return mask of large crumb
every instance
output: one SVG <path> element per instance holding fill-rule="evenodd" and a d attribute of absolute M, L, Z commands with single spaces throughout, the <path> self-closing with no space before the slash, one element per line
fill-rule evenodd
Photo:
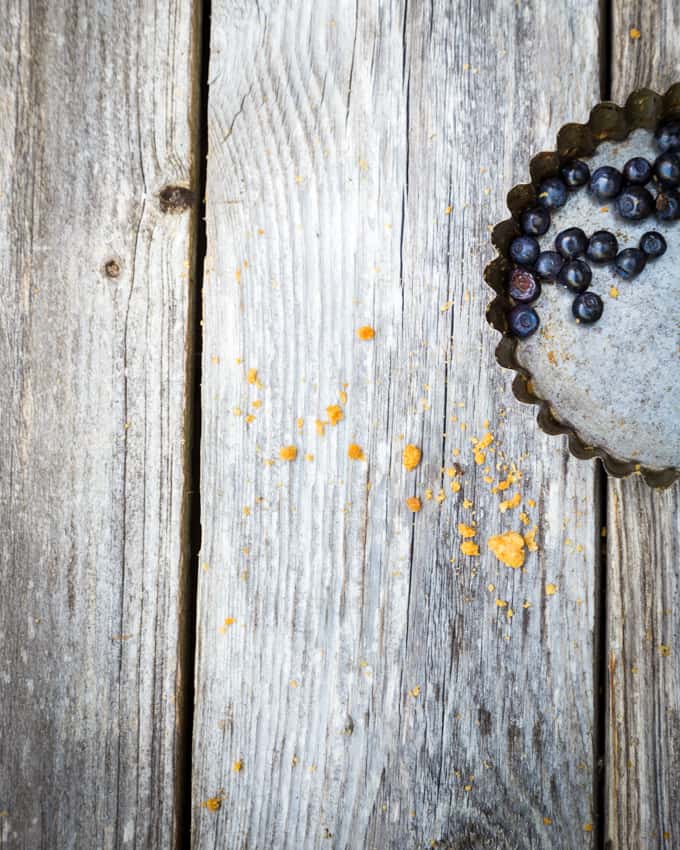
<path fill-rule="evenodd" d="M 369 326 L 362 326 L 357 329 L 357 337 L 364 341 L 372 340 L 375 336 L 375 331 L 373 327 Z"/>
<path fill-rule="evenodd" d="M 525 541 L 521 534 L 513 531 L 508 532 L 490 537 L 488 541 L 488 546 L 492 553 L 503 563 L 513 568 L 518 568 L 523 566 L 525 559 Z"/>
<path fill-rule="evenodd" d="M 289 445 L 281 448 L 279 452 L 279 456 L 281 460 L 286 461 L 294 461 L 297 456 L 297 448 L 293 445 Z"/>
<path fill-rule="evenodd" d="M 420 463 L 422 455 L 420 448 L 412 444 L 407 444 L 403 450 L 403 465 L 408 471 L 415 469 Z"/>
<path fill-rule="evenodd" d="M 342 409 L 339 405 L 334 404 L 327 407 L 326 409 L 327 415 L 331 425 L 335 425 L 343 419 L 344 415 Z"/>
<path fill-rule="evenodd" d="M 362 449 L 359 445 L 355 443 L 351 443 L 348 447 L 348 457 L 353 460 L 364 460 L 365 456 Z"/>
<path fill-rule="evenodd" d="M 407 507 L 411 512 L 416 513 L 420 511 L 422 506 L 421 501 L 418 497 L 408 497 L 405 501 Z"/>

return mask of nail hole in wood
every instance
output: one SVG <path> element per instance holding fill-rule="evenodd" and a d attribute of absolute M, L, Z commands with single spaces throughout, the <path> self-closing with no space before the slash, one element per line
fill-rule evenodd
<path fill-rule="evenodd" d="M 104 268 L 104 272 L 107 277 L 112 278 L 116 278 L 120 275 L 121 269 L 120 265 L 116 259 L 110 259 L 105 263 Z"/>
<path fill-rule="evenodd" d="M 159 197 L 160 208 L 163 213 L 181 213 L 193 206 L 195 198 L 195 193 L 186 187 L 172 185 L 164 187 L 160 192 Z"/>

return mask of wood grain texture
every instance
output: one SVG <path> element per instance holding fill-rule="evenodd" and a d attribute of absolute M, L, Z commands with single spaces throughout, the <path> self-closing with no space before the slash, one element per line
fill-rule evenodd
<path fill-rule="evenodd" d="M 248 3 L 220 0 L 213 3 L 208 172 L 208 251 L 204 298 L 202 485 L 203 568 L 199 579 L 197 681 L 194 750 L 193 848 L 353 848 L 587 848 L 593 846 L 595 565 L 599 558 L 597 469 L 568 457 L 563 441 L 540 434 L 531 408 L 522 408 L 510 394 L 511 375 L 494 364 L 495 334 L 486 326 L 483 269 L 492 256 L 488 227 L 505 216 L 505 191 L 528 178 L 529 155 L 554 144 L 556 131 L 566 120 L 583 120 L 598 95 L 598 2 L 565 2 L 557 15 L 549 4 L 357 2 Z M 487 550 L 488 535 L 522 528 L 518 507 L 501 514 L 498 502 L 517 491 L 538 532 L 539 553 L 530 553 L 523 572 L 503 566 Z M 319 436 L 314 425 L 345 388 L 344 420 Z M 477 522 L 480 558 L 462 556 L 457 523 Z M 485 463 L 475 464 L 470 441 L 488 429 L 496 436 Z M 513 461 L 523 470 L 522 482 L 498 495 L 491 490 Z M 406 473 L 400 459 L 406 441 L 423 447 L 423 463 Z M 456 462 L 463 468 L 461 492 L 452 492 L 447 472 Z M 374 342 L 358 341 L 354 331 L 365 323 L 377 328 Z M 424 500 L 420 514 L 408 514 L 403 499 L 416 494 Z M 295 463 L 279 461 L 279 448 L 291 444 L 299 449 Z M 361 444 L 366 461 L 348 460 L 349 442 Z M 565 68 L 578 69 L 578 85 L 565 85 Z M 223 802 L 216 812 L 204 804 L 213 797 Z M 246 378 L 256 368 L 261 387 Z"/>
<path fill-rule="evenodd" d="M 0 393 L 0 511 L 0 848 L 11 850 L 46 848 L 174 848 L 179 740 L 177 694 L 182 683 L 178 657 L 186 457 L 184 446 L 192 213 L 162 214 L 158 194 L 167 184 L 192 185 L 192 130 L 195 24 L 191 3 L 181 0 L 116 3 L 4 0 L 0 5 L 3 34 L 0 44 Z"/>
<path fill-rule="evenodd" d="M 610 480 L 608 490 L 608 650 L 609 668 L 607 694 L 607 834 L 612 850 L 629 850 L 676 847 L 680 842 L 680 623 L 676 602 L 680 588 L 680 485 L 663 492 L 652 491 L 641 481 L 634 478 L 622 481 Z M 613 10 L 612 96 L 622 104 L 630 91 L 645 85 L 662 92 L 680 78 L 680 45 L 677 38 L 680 10 L 672 3 L 651 4 L 629 0 L 615 0 Z M 641 31 L 638 40 L 630 36 L 631 27 Z"/>

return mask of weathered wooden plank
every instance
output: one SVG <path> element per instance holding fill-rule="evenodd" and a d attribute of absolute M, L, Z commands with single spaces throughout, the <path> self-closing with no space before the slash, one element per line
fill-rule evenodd
<path fill-rule="evenodd" d="M 180 208 L 175 215 L 161 212 L 159 193 L 168 184 L 190 186 L 194 178 L 192 115 L 194 110 L 195 14 L 189 1 L 103 3 L 6 0 L 0 6 L 3 33 L 0 48 L 0 431 L 4 436 L 0 449 L 0 845 L 3 849 L 176 847 L 178 761 L 181 751 L 177 696 L 182 680 L 178 650 L 179 619 L 183 602 L 182 551 L 186 473 L 185 420 L 189 326 L 192 211 Z"/>
<path fill-rule="evenodd" d="M 511 397 L 510 376 L 494 364 L 495 335 L 485 324 L 484 266 L 491 257 L 488 226 L 504 217 L 505 191 L 528 175 L 529 155 L 551 145 L 563 121 L 583 119 L 598 95 L 598 3 L 569 2 L 557 14 L 551 4 L 358 2 L 238 3 L 219 0 L 213 4 L 208 182 L 208 271 L 205 281 L 202 473 L 203 550 L 199 584 L 193 847 L 240 848 L 592 847 L 595 573 L 599 552 L 598 498 L 595 466 L 573 461 L 560 441 L 540 434 L 532 411 Z M 486 549 L 488 535 L 523 528 L 517 507 L 501 513 L 498 503 L 516 492 L 538 530 L 539 552 L 529 554 L 524 572 L 501 565 Z M 477 522 L 481 557 L 462 556 L 457 523 Z M 314 424 L 345 390 L 344 419 L 319 436 Z M 405 472 L 400 456 L 407 441 L 423 447 L 423 462 L 415 472 Z M 476 465 L 469 440 L 490 430 L 495 438 L 484 463 Z M 513 462 L 524 471 L 522 480 L 500 494 L 491 491 Z M 377 328 L 373 342 L 358 341 L 354 331 L 366 323 Z M 412 517 L 403 500 L 418 494 L 423 511 Z M 351 441 L 363 447 L 365 462 L 347 459 Z M 579 84 L 563 84 L 565 68 L 579 68 Z M 279 449 L 297 445 L 295 462 L 280 461 Z M 456 462 L 464 475 L 447 477 Z"/>
<path fill-rule="evenodd" d="M 607 833 L 612 849 L 676 847 L 680 841 L 680 655 L 678 651 L 680 622 L 675 603 L 680 587 L 680 488 L 677 484 L 665 492 L 651 491 L 641 480 L 608 481 L 608 657 L 609 669 L 607 693 Z M 678 79 L 680 45 L 677 40 L 678 10 L 672 3 L 651 4 L 629 0 L 615 0 L 613 10 L 612 96 L 621 104 L 633 89 L 647 85 L 661 92 Z"/>

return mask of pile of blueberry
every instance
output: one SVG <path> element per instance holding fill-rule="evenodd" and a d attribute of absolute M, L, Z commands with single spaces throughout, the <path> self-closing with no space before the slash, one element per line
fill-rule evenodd
<path fill-rule="evenodd" d="M 508 294 L 516 303 L 507 316 L 510 329 L 517 337 L 525 338 L 536 332 L 540 319 L 530 304 L 540 296 L 542 282 L 556 282 L 575 294 L 571 312 L 580 323 L 589 324 L 597 321 L 603 313 L 603 300 L 589 289 L 593 277 L 589 262 L 594 264 L 613 263 L 616 274 L 625 280 L 632 280 L 642 271 L 648 261 L 661 256 L 666 250 L 665 238 L 654 230 L 642 235 L 638 248 L 619 249 L 615 235 L 605 230 L 597 231 L 589 237 L 578 227 L 562 230 L 555 238 L 555 250 L 541 251 L 537 237 L 544 235 L 550 227 L 552 210 L 562 207 L 566 202 L 570 192 L 587 185 L 589 191 L 599 202 L 613 202 L 618 215 L 624 220 L 641 221 L 654 214 L 659 221 L 680 220 L 680 119 L 665 124 L 656 130 L 655 139 L 661 152 L 653 164 L 643 157 L 634 157 L 625 164 L 622 172 L 611 166 L 601 166 L 591 174 L 587 164 L 579 160 L 571 160 L 561 165 L 560 176 L 546 179 L 538 187 L 538 206 L 523 211 L 520 222 L 523 233 L 511 242 L 509 252 L 514 265 L 508 280 Z"/>

